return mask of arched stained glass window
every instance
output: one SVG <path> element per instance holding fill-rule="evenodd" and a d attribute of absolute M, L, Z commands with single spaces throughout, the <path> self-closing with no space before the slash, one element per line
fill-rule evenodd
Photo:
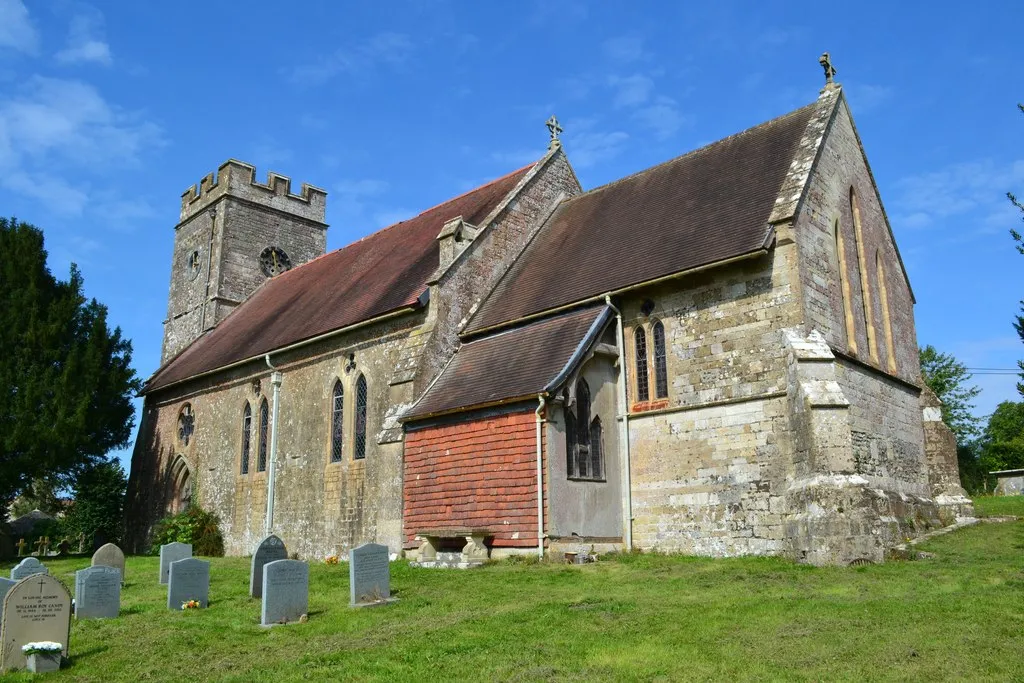
<path fill-rule="evenodd" d="M 181 409 L 178 420 L 178 438 L 181 444 L 186 446 L 189 445 L 194 429 L 195 419 L 192 407 L 190 403 L 185 403 Z"/>
<path fill-rule="evenodd" d="M 257 461 L 257 472 L 262 472 L 266 471 L 267 463 L 267 443 L 269 420 L 269 413 L 267 400 L 264 398 L 261 402 L 259 412 L 258 456 Z"/>
<path fill-rule="evenodd" d="M 367 383 L 364 375 L 360 375 L 356 384 L 356 395 L 354 435 L 354 459 L 365 459 L 366 451 L 367 411 Z"/>
<path fill-rule="evenodd" d="M 636 401 L 640 402 L 649 400 L 648 360 L 647 359 L 647 341 L 646 334 L 642 326 L 637 325 L 634 334 L 635 348 L 636 384 L 637 392 Z"/>
<path fill-rule="evenodd" d="M 601 447 L 601 422 L 597 416 L 591 422 L 591 397 L 588 384 L 581 377 L 576 384 L 575 404 L 566 408 L 567 477 L 574 479 L 603 479 L 603 467 Z"/>
<path fill-rule="evenodd" d="M 331 421 L 331 451 L 330 462 L 339 462 L 342 460 L 343 446 L 343 418 L 344 390 L 341 381 L 337 380 L 334 385 L 332 398 Z"/>
<path fill-rule="evenodd" d="M 654 350 L 654 365 L 656 384 L 656 398 L 668 398 L 667 364 L 664 327 L 662 321 L 658 321 L 653 324 L 652 331 Z"/>
<path fill-rule="evenodd" d="M 252 423 L 251 408 L 247 401 L 243 411 L 242 424 L 242 442 L 241 465 L 240 472 L 244 475 L 249 474 L 249 465 L 250 459 Z"/>

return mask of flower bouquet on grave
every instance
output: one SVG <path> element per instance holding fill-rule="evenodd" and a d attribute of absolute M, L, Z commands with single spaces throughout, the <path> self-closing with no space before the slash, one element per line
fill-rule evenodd
<path fill-rule="evenodd" d="M 182 610 L 200 609 L 201 603 L 197 600 L 189 600 L 182 603 Z"/>
<path fill-rule="evenodd" d="M 28 642 L 21 648 L 26 658 L 28 669 L 34 673 L 42 673 L 59 670 L 62 660 L 63 644 L 51 641 Z"/>
<path fill-rule="evenodd" d="M 332 555 L 325 558 L 325 563 L 329 565 L 336 565 L 339 563 L 339 559 L 337 555 Z"/>

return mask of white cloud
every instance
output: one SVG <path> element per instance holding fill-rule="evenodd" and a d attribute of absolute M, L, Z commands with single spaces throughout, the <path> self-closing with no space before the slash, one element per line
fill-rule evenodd
<path fill-rule="evenodd" d="M 602 46 L 603 51 L 606 57 L 613 62 L 621 64 L 634 62 L 645 57 L 644 46 L 644 38 L 637 34 L 628 34 L 621 36 L 615 37 L 605 41 Z"/>
<path fill-rule="evenodd" d="M 35 54 L 38 48 L 39 39 L 38 34 L 33 26 L 27 9 L 21 0 L 0 0 L 0 49 L 5 48 L 29 54 Z"/>
<path fill-rule="evenodd" d="M 620 131 L 605 131 L 595 130 L 595 122 L 591 120 L 576 120 L 566 127 L 567 131 L 573 131 L 565 135 L 565 145 L 574 165 L 578 168 L 582 169 L 594 166 L 617 156 L 622 150 L 629 138 L 627 133 Z"/>
<path fill-rule="evenodd" d="M 389 186 L 388 182 L 372 179 L 343 179 L 333 185 L 329 204 L 330 210 L 350 219 L 361 219 L 366 212 L 368 199 L 380 196 L 388 190 Z"/>
<path fill-rule="evenodd" d="M 654 88 L 654 83 L 652 79 L 642 74 L 636 74 L 626 77 L 610 76 L 608 83 L 616 92 L 612 103 L 617 107 L 628 107 L 640 105 L 648 101 Z"/>
<path fill-rule="evenodd" d="M 55 55 L 57 62 L 66 65 L 85 63 L 93 63 L 105 66 L 110 66 L 113 60 L 109 46 L 105 39 L 104 16 L 96 9 L 83 6 L 77 15 L 73 17 L 70 24 L 68 42 L 66 47 Z"/>
<path fill-rule="evenodd" d="M 364 43 L 351 47 L 341 48 L 313 63 L 297 66 L 287 71 L 288 77 L 295 83 L 308 86 L 321 85 L 343 73 L 364 73 L 379 65 L 387 65 L 395 68 L 405 63 L 411 55 L 414 47 L 409 37 L 403 34 L 391 32 L 383 32 L 372 36 Z"/>
<path fill-rule="evenodd" d="M 659 140 L 664 140 L 675 134 L 686 121 L 686 117 L 680 112 L 675 101 L 666 97 L 659 97 L 655 102 L 648 106 L 641 107 L 634 112 L 633 117 L 651 129 Z"/>

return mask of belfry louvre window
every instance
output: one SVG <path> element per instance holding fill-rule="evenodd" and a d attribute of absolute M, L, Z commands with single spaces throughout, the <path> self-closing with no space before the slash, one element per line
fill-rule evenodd
<path fill-rule="evenodd" d="M 367 409 L 367 384 L 364 376 L 361 374 L 356 383 L 356 401 L 355 412 L 354 459 L 365 459 L 366 451 Z"/>
<path fill-rule="evenodd" d="M 567 405 L 565 413 L 566 437 L 567 478 L 574 479 L 603 480 L 602 431 L 600 417 L 590 420 L 591 404 L 590 391 L 586 381 L 581 378 L 576 385 L 575 404 L 571 407 Z"/>
<path fill-rule="evenodd" d="M 656 385 L 656 398 L 668 398 L 667 365 L 664 327 L 662 321 L 656 321 L 652 328 L 652 332 L 654 348 L 654 366 Z"/>
<path fill-rule="evenodd" d="M 344 390 L 340 380 L 335 383 L 333 390 L 331 421 L 331 451 L 330 462 L 339 462 L 342 460 L 343 444 L 343 416 Z"/>
<path fill-rule="evenodd" d="M 261 403 L 259 413 L 258 457 L 257 460 L 257 472 L 265 472 L 267 465 L 267 442 L 269 419 L 268 403 L 264 397 Z"/>
<path fill-rule="evenodd" d="M 242 443 L 241 464 L 240 473 L 244 475 L 249 474 L 249 462 L 250 458 L 252 425 L 251 407 L 247 401 L 243 411 L 242 424 Z"/>
<path fill-rule="evenodd" d="M 641 326 L 637 326 L 634 333 L 635 349 L 636 383 L 637 391 L 636 402 L 649 401 L 648 359 L 647 361 L 647 340 L 645 331 Z"/>

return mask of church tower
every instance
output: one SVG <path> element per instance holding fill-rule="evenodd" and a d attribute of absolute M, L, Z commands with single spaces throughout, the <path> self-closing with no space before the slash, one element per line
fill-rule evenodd
<path fill-rule="evenodd" d="M 165 363 L 202 334 L 215 326 L 267 279 L 324 254 L 326 250 L 325 191 L 303 183 L 300 194 L 291 194 L 291 179 L 270 172 L 266 184 L 257 182 L 253 165 L 229 159 L 216 172 L 203 178 L 198 189 L 193 185 L 182 196 L 180 219 L 175 229 L 167 317 L 164 322 L 164 334 L 161 363 Z"/>

